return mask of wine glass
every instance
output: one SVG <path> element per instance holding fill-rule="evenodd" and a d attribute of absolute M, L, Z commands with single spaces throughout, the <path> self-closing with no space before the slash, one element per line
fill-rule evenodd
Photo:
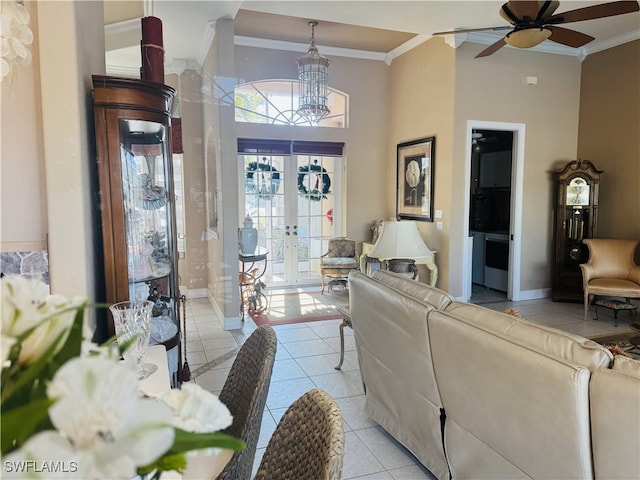
<path fill-rule="evenodd" d="M 151 314 L 154 303 L 148 300 L 143 301 L 125 301 L 114 304 L 109 307 L 113 317 L 115 330 L 118 341 L 122 343 L 135 339 L 123 353 L 123 356 L 126 361 L 134 364 L 138 379 L 143 379 L 147 377 L 157 370 L 157 366 L 153 364 L 140 362 L 146 351 L 149 343 Z"/>

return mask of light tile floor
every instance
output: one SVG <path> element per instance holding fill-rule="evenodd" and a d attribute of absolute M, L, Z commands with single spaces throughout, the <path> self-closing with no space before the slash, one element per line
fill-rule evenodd
<path fill-rule="evenodd" d="M 278 421 L 289 405 L 306 391 L 316 387 L 322 388 L 337 400 L 343 413 L 346 444 L 342 479 L 406 480 L 435 478 L 415 458 L 363 412 L 364 396 L 358 368 L 353 331 L 345 328 L 345 360 L 341 371 L 335 370 L 340 352 L 339 331 L 340 319 L 274 327 L 278 338 L 278 347 L 254 465 L 258 465 L 270 437 Z M 192 299 L 187 301 L 187 357 L 192 375 L 192 380 L 216 394 L 220 392 L 238 348 L 257 326 L 248 315 L 240 330 L 224 331 L 207 299 Z M 583 305 L 576 303 L 552 302 L 548 300 L 531 300 L 519 302 L 496 301 L 482 306 L 501 311 L 512 306 L 531 321 L 585 336 L 612 334 L 626 330 L 631 320 L 626 314 L 620 315 L 620 327 L 613 327 L 613 313 L 606 311 L 601 313 L 598 320 L 583 321 Z"/>

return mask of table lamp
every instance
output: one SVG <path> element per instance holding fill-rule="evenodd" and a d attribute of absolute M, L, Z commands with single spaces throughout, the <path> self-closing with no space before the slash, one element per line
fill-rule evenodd
<path fill-rule="evenodd" d="M 413 279 L 417 278 L 417 268 L 415 264 L 415 258 L 430 256 L 434 254 L 424 242 L 418 230 L 416 222 L 411 220 L 390 220 L 383 222 L 381 233 L 372 249 L 367 255 L 386 262 L 387 270 L 398 273 L 413 273 Z"/>

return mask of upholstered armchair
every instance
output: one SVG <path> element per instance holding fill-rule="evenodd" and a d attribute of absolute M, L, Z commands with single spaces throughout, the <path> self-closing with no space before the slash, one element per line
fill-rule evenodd
<path fill-rule="evenodd" d="M 328 245 L 328 250 L 321 258 L 321 270 L 322 292 L 324 294 L 325 284 L 325 277 L 346 279 L 351 270 L 359 270 L 359 259 L 356 249 L 357 243 L 355 240 L 345 237 L 338 237 L 329 240 Z"/>
<path fill-rule="evenodd" d="M 582 271 L 584 296 L 584 319 L 586 320 L 589 306 L 594 295 L 599 295 L 613 297 L 624 297 L 628 302 L 630 298 L 640 298 L 640 267 L 634 263 L 634 253 L 640 241 L 635 240 L 605 239 L 583 239 L 589 250 L 589 261 L 580 265 Z"/>

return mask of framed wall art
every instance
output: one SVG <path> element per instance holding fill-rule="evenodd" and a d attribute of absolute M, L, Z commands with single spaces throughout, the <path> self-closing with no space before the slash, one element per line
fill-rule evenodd
<path fill-rule="evenodd" d="M 433 207 L 435 144 L 435 136 L 397 144 L 397 200 L 396 215 L 398 219 L 408 219 L 431 222 L 433 221 Z"/>

